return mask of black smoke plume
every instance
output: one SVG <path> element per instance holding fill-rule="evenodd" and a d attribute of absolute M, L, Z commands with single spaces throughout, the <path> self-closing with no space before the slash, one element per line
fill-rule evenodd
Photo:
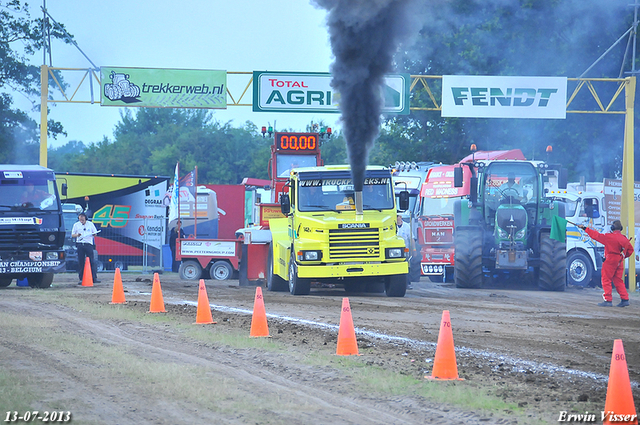
<path fill-rule="evenodd" d="M 401 41 L 414 31 L 411 16 L 416 10 L 411 7 L 413 0 L 312 0 L 312 3 L 328 11 L 327 24 L 329 28 L 330 40 L 334 61 L 331 66 L 332 86 L 340 95 L 339 101 L 344 135 L 347 143 L 347 150 L 352 172 L 354 187 L 357 192 L 362 190 L 369 151 L 378 135 L 381 121 L 381 110 L 383 105 L 382 90 L 384 75 L 393 71 L 393 58 Z"/>

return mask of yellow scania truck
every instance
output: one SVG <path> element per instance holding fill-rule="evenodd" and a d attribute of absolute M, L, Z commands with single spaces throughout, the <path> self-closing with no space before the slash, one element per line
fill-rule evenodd
<path fill-rule="evenodd" d="M 342 283 L 347 292 L 384 292 L 391 297 L 404 297 L 406 290 L 408 267 L 403 239 L 397 235 L 395 195 L 390 169 L 381 167 L 367 167 L 362 190 L 355 191 L 349 166 L 292 168 L 284 193 L 280 197 L 281 209 L 285 217 L 270 220 L 271 240 L 267 263 L 267 288 L 272 291 L 288 291 L 295 296 L 309 294 L 312 281 Z M 407 209 L 410 195 L 406 191 L 399 199 L 400 209 Z"/>

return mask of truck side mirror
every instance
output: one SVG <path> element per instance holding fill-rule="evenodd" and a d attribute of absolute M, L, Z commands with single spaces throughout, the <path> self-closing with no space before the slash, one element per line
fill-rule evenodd
<path fill-rule="evenodd" d="M 463 168 L 461 167 L 455 167 L 454 170 L 454 187 L 462 187 L 463 185 Z"/>
<path fill-rule="evenodd" d="M 291 207 L 290 203 L 290 199 L 288 194 L 281 194 L 280 201 L 281 207 L 281 211 L 283 215 L 288 216 L 290 212 Z"/>
<path fill-rule="evenodd" d="M 558 188 L 561 189 L 565 189 L 567 188 L 568 178 L 568 170 L 565 168 L 560 168 L 558 175 Z"/>
<path fill-rule="evenodd" d="M 68 188 L 66 183 L 62 183 L 61 188 L 61 194 L 66 197 L 67 196 L 67 192 Z"/>
<path fill-rule="evenodd" d="M 474 205 L 477 203 L 478 185 L 478 177 L 474 176 L 470 178 L 470 190 L 469 194 L 471 203 Z"/>
<path fill-rule="evenodd" d="M 405 190 L 399 193 L 399 207 L 398 205 L 399 210 L 404 211 L 408 210 L 409 208 L 409 192 Z"/>

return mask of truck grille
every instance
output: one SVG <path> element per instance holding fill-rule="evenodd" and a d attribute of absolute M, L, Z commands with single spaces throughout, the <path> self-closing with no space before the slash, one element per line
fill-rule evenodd
<path fill-rule="evenodd" d="M 0 247 L 6 248 L 8 247 L 12 248 L 31 247 L 38 247 L 41 241 L 41 236 L 39 231 L 30 231 L 11 229 L 2 229 L 0 232 Z"/>
<path fill-rule="evenodd" d="M 363 228 L 359 229 L 329 229 L 329 254 L 330 260 L 359 259 L 376 259 L 380 257 L 379 236 L 379 229 L 375 228 Z"/>

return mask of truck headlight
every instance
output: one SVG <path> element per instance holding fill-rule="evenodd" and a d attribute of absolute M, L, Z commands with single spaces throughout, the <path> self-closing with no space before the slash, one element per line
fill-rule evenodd
<path fill-rule="evenodd" d="M 498 237 L 502 239 L 504 239 L 508 238 L 508 233 L 501 228 L 499 227 L 497 228 L 498 232 Z"/>
<path fill-rule="evenodd" d="M 524 228 L 515 233 L 515 239 L 523 239 L 525 236 L 526 232 L 526 228 Z"/>
<path fill-rule="evenodd" d="M 300 251 L 298 254 L 298 260 L 301 261 L 320 261 L 322 257 L 322 253 L 323 252 L 315 250 L 317 251 Z"/>
<path fill-rule="evenodd" d="M 46 255 L 46 260 L 57 260 L 58 258 L 58 253 L 56 252 L 47 252 Z"/>
<path fill-rule="evenodd" d="M 404 248 L 387 248 L 386 251 L 386 257 L 389 258 L 402 258 L 404 253 Z"/>

